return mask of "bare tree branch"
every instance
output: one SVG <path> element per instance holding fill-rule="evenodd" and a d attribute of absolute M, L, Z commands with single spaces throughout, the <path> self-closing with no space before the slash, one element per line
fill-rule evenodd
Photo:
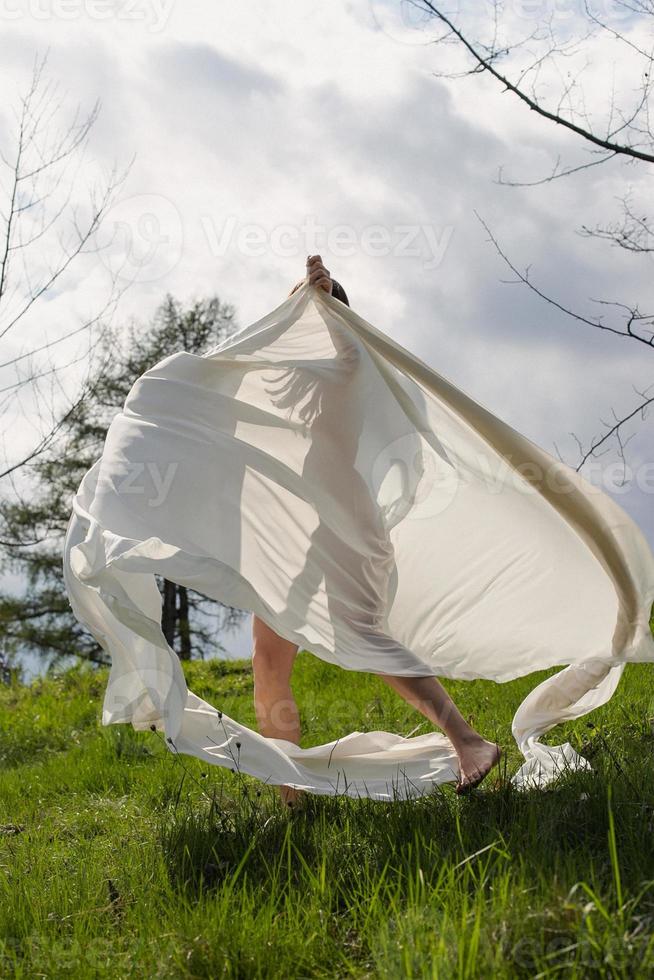
<path fill-rule="evenodd" d="M 551 173 L 545 177 L 530 181 L 505 180 L 503 176 L 503 167 L 498 168 L 498 177 L 496 181 L 499 185 L 517 187 L 529 187 L 540 186 L 605 163 L 616 156 L 615 152 L 610 154 L 601 156 L 599 159 L 593 160 L 580 165 L 572 166 L 559 170 L 560 162 L 559 156 Z"/>
<path fill-rule="evenodd" d="M 621 223 L 613 223 L 603 226 L 599 225 L 592 229 L 583 224 L 580 233 L 585 237 L 591 237 L 605 240 L 627 251 L 643 254 L 654 252 L 653 230 L 650 226 L 652 220 L 646 215 L 637 215 L 629 201 L 629 197 L 625 196 L 622 200 L 623 210 L 623 218 Z"/>
<path fill-rule="evenodd" d="M 654 402 L 654 396 L 645 397 L 641 392 L 642 401 L 630 412 L 623 416 L 619 417 L 613 411 L 614 419 L 613 424 L 605 423 L 607 430 L 603 435 L 592 440 L 590 447 L 584 451 L 578 439 L 577 441 L 582 458 L 576 468 L 578 472 L 592 456 L 597 456 L 600 448 L 604 447 L 612 437 L 617 437 L 619 455 L 626 467 L 626 462 L 624 454 L 624 449 L 633 436 L 623 440 L 621 433 L 624 426 L 635 417 L 640 416 L 641 420 L 645 420 L 647 411 Z"/>
<path fill-rule="evenodd" d="M 497 183 L 510 186 L 539 186 L 588 170 L 620 157 L 632 164 L 654 162 L 654 139 L 649 108 L 653 81 L 654 53 L 650 32 L 646 41 L 641 40 L 642 32 L 633 31 L 633 22 L 623 31 L 616 28 L 608 13 L 600 17 L 585 0 L 581 9 L 589 29 L 557 33 L 553 15 L 524 38 L 508 43 L 500 38 L 500 0 L 493 0 L 488 31 L 491 41 L 473 40 L 453 17 L 432 0 L 411 0 L 412 5 L 431 15 L 445 30 L 434 43 L 448 43 L 459 47 L 473 66 L 462 72 L 440 71 L 440 77 L 454 78 L 485 73 L 501 84 L 503 92 L 508 92 L 544 120 L 579 136 L 595 158 L 579 164 L 562 166 L 560 156 L 548 176 L 528 181 L 506 180 L 500 167 Z M 526 286 L 534 295 L 573 321 L 654 348 L 654 314 L 642 314 L 637 303 L 632 304 L 591 298 L 592 302 L 621 314 L 622 322 L 580 313 L 549 295 L 532 281 L 529 265 L 522 272 L 502 248 L 484 220 L 475 212 L 489 239 L 515 278 L 509 282 Z M 586 104 L 582 75 L 592 62 L 583 44 L 595 38 L 605 38 L 624 50 L 620 66 L 628 66 L 638 80 L 629 92 L 627 106 L 620 104 L 616 82 L 616 60 L 604 74 L 609 89 L 602 103 L 607 115 L 603 135 L 595 131 Z M 600 239 L 645 258 L 654 252 L 650 218 L 630 201 L 630 191 L 622 200 L 623 220 L 591 228 L 582 225 L 580 235 Z M 625 450 L 634 434 L 625 435 L 629 423 L 638 418 L 644 420 L 654 400 L 650 391 L 638 391 L 639 402 L 631 411 L 621 414 L 611 410 L 612 419 L 602 423 L 605 431 L 585 448 L 575 435 L 580 457 L 579 470 L 591 457 L 605 454 L 615 445 L 626 475 Z M 618 0 L 614 5 L 641 17 L 654 17 L 654 0 Z M 547 106 L 540 90 L 543 76 L 559 88 L 558 102 L 552 98 Z M 517 70 L 500 70 L 499 61 L 509 59 L 511 66 L 527 51 L 528 65 Z"/>
<path fill-rule="evenodd" d="M 582 324 L 623 337 L 632 339 L 644 344 L 650 348 L 654 348 L 654 332 L 650 332 L 650 336 L 644 336 L 634 331 L 634 324 L 645 323 L 654 323 L 654 314 L 641 315 L 637 308 L 632 308 L 617 302 L 601 300 L 592 300 L 599 304 L 622 308 L 625 312 L 626 321 L 624 326 L 620 328 L 605 324 L 601 318 L 594 318 L 583 315 L 574 311 L 545 293 L 532 282 L 529 273 L 529 266 L 524 272 L 520 271 L 503 250 L 487 224 L 479 214 L 475 211 L 476 216 L 486 231 L 491 242 L 500 256 L 517 278 L 513 281 L 523 284 L 541 299 L 569 317 Z"/>
<path fill-rule="evenodd" d="M 82 216 L 78 202 L 82 170 L 92 128 L 97 121 L 100 107 L 97 101 L 85 116 L 77 108 L 68 122 L 62 122 L 63 104 L 55 84 L 45 77 L 47 56 L 35 59 L 30 83 L 17 102 L 14 146 L 0 148 L 0 160 L 9 179 L 2 182 L 5 198 L 1 209 L 0 240 L 0 340 L 16 333 L 19 325 L 29 337 L 34 313 L 53 293 L 55 287 L 61 288 L 78 259 L 96 252 L 95 236 L 130 168 L 119 173 L 115 166 L 102 185 L 91 189 Z M 7 459 L 0 475 L 8 478 L 48 448 L 69 416 L 85 396 L 84 387 L 72 398 L 60 378 L 65 374 L 70 379 L 71 371 L 81 359 L 78 352 L 71 354 L 66 341 L 102 330 L 107 317 L 113 316 L 127 285 L 119 286 L 117 275 L 109 276 L 107 295 L 100 312 L 86 317 L 82 323 L 40 343 L 29 343 L 20 350 L 7 350 L 0 367 L 15 372 L 15 380 L 6 382 L 0 390 L 5 396 L 4 410 L 22 411 L 24 419 L 39 423 L 34 445 L 22 453 L 20 459 Z M 28 415 L 16 395 L 21 394 L 32 404 Z M 60 408 L 62 397 L 69 407 Z M 51 381 L 49 393 L 43 382 Z"/>
<path fill-rule="evenodd" d="M 643 151 L 633 144 L 617 142 L 609 135 L 602 137 L 594 133 L 588 125 L 583 126 L 562 114 L 562 103 L 569 93 L 572 81 L 565 87 L 556 111 L 545 108 L 534 95 L 525 91 L 521 84 L 527 72 L 539 67 L 547 59 L 551 57 L 555 49 L 550 49 L 522 73 L 518 81 L 513 81 L 495 66 L 500 57 L 509 53 L 515 46 L 499 49 L 493 46 L 484 48 L 480 43 L 475 44 L 457 27 L 451 18 L 430 0 L 414 0 L 416 5 L 431 12 L 433 16 L 446 26 L 448 30 L 447 39 L 455 38 L 474 61 L 474 67 L 470 73 L 486 72 L 500 82 L 504 90 L 513 94 L 531 110 L 549 121 L 574 133 L 585 141 L 610 152 L 610 156 L 619 155 L 647 162 L 654 162 L 654 153 Z M 646 102 L 651 82 L 649 77 L 644 80 L 642 98 L 631 116 L 623 119 L 617 131 L 626 128 Z M 651 54 L 646 56 L 651 63 Z"/>

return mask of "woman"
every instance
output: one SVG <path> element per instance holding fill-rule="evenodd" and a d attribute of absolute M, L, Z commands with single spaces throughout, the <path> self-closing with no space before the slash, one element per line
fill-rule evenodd
<path fill-rule="evenodd" d="M 485 739 L 466 722 L 451 698 L 437 679 L 431 675 L 420 677 L 398 676 L 379 673 L 380 677 L 431 722 L 442 729 L 453 744 L 459 761 L 460 775 L 456 790 L 459 794 L 466 793 L 479 784 L 499 761 L 501 752 L 497 744 Z M 261 735 L 300 744 L 300 727 L 298 707 L 293 697 L 290 681 L 298 646 L 281 637 L 254 614 L 252 624 L 254 689 L 255 709 Z M 295 286 L 290 295 L 308 279 L 310 284 L 323 290 L 350 306 L 343 286 L 331 278 L 319 254 L 307 257 L 307 277 Z M 281 786 L 280 791 L 283 801 L 291 805 L 303 794 L 290 786 Z"/>
<path fill-rule="evenodd" d="M 526 695 L 513 716 L 512 733 L 525 760 L 510 781 L 518 789 L 546 786 L 564 773 L 591 767 L 569 742 L 551 746 L 540 739 L 557 724 L 580 717 L 611 699 L 627 662 L 654 662 L 654 643 L 649 624 L 654 594 L 654 556 L 642 532 L 616 502 L 492 413 L 351 309 L 319 257 L 311 256 L 304 281 L 278 307 L 201 356 L 182 351 L 167 356 L 138 378 L 108 430 L 101 456 L 84 477 L 74 499 L 63 555 L 64 579 L 72 610 L 112 658 L 101 722 L 164 731 L 169 749 L 280 786 L 290 803 L 298 791 L 391 801 L 421 796 L 439 784 L 456 782 L 460 794 L 481 782 L 501 753 L 467 724 L 436 678 L 487 679 L 500 683 L 562 665 Z M 178 658 L 161 629 L 161 599 L 157 575 L 253 615 L 255 704 L 260 733 L 190 691 Z M 342 733 L 326 744 L 303 749 L 289 678 L 298 648 L 347 670 L 376 673 L 444 732 L 405 736 L 383 731 Z"/>

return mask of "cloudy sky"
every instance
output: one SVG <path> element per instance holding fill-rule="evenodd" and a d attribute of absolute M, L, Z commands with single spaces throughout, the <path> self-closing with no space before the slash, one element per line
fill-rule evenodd
<path fill-rule="evenodd" d="M 580 457 L 573 432 L 585 446 L 602 431 L 602 422 L 633 410 L 640 390 L 654 381 L 654 350 L 574 322 L 511 279 L 481 222 L 482 218 L 506 253 L 546 294 L 590 317 L 599 311 L 595 300 L 617 301 L 652 312 L 651 261 L 578 234 L 581 228 L 620 219 L 620 198 L 629 192 L 642 203 L 651 167 L 614 161 L 541 186 L 520 188 L 499 184 L 497 174 L 530 182 L 551 172 L 559 156 L 567 166 L 591 161 L 588 148 L 559 127 L 547 125 L 486 77 L 443 78 L 441 73 L 458 65 L 455 49 L 431 43 L 438 32 L 392 0 L 251 0 L 246 4 L 205 0 L 1 0 L 2 62 L 0 142 L 11 158 L 16 100 L 28 81 L 34 57 L 49 52 L 47 74 L 59 87 L 64 114 L 101 99 L 101 110 L 73 193 L 77 196 L 116 167 L 132 166 L 105 221 L 102 252 L 84 257 L 26 323 L 22 333 L 3 341 L 9 357 L 38 341 L 65 333 L 101 302 L 112 272 L 132 284 L 122 297 L 116 321 L 147 320 L 167 291 L 184 301 L 215 294 L 235 305 L 242 326 L 269 312 L 303 274 L 307 252 L 320 252 L 357 311 L 531 439 L 575 465 Z M 652 420 L 632 426 L 628 454 L 632 478 L 621 488 L 613 451 L 583 472 L 614 495 L 654 542 Z M 581 51 L 587 70 L 580 82 L 590 117 L 601 131 L 612 86 L 619 99 L 636 85 L 616 39 L 603 34 Z M 506 28 L 525 37 L 546 18 L 567 41 L 580 27 L 581 2 L 518 0 L 505 4 Z M 488 30 L 489 4 L 450 0 L 447 9 L 471 29 Z M 649 26 L 607 2 L 597 7 L 634 41 L 646 43 Z M 516 71 L 527 65 L 524 47 L 506 66 Z M 553 78 L 554 106 L 566 79 Z M 28 444 L 31 434 L 22 420 L 15 430 Z M 622 323 L 613 309 L 604 308 L 608 323 Z"/>

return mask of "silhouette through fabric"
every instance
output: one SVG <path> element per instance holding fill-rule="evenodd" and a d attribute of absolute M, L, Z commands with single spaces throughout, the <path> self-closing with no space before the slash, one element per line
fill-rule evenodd
<path fill-rule="evenodd" d="M 381 731 L 345 733 L 328 744 L 303 749 L 283 739 L 265 738 L 189 691 L 178 659 L 163 635 L 157 575 L 257 615 L 280 635 L 345 670 L 507 681 L 548 667 L 565 667 L 534 688 L 515 713 L 512 732 L 526 761 L 512 777 L 516 787 L 544 786 L 565 770 L 590 767 L 569 743 L 549 746 L 540 737 L 559 722 L 581 716 L 611 698 L 626 662 L 654 660 L 649 618 L 654 596 L 654 557 L 641 531 L 615 501 L 489 412 L 339 300 L 306 283 L 273 311 L 201 356 L 182 351 L 166 357 L 137 380 L 108 431 L 102 456 L 85 476 L 74 499 L 64 550 L 64 579 L 73 611 L 112 658 L 102 722 L 164 731 L 170 749 L 258 777 L 319 793 L 391 799 L 423 795 L 438 784 L 459 779 L 454 747 L 441 732 L 412 737 Z"/>

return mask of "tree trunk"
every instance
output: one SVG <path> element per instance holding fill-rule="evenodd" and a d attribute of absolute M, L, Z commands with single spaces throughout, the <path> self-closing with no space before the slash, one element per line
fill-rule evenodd
<path fill-rule="evenodd" d="M 189 616 L 189 606 L 187 589 L 181 585 L 177 587 L 179 602 L 177 613 L 178 619 L 178 627 L 180 639 L 180 648 L 179 655 L 182 660 L 191 660 L 191 640 Z"/>
<path fill-rule="evenodd" d="M 176 592 L 177 588 L 176 584 L 164 579 L 163 603 L 162 614 L 162 630 L 169 645 L 174 649 L 175 630 L 176 620 Z"/>

